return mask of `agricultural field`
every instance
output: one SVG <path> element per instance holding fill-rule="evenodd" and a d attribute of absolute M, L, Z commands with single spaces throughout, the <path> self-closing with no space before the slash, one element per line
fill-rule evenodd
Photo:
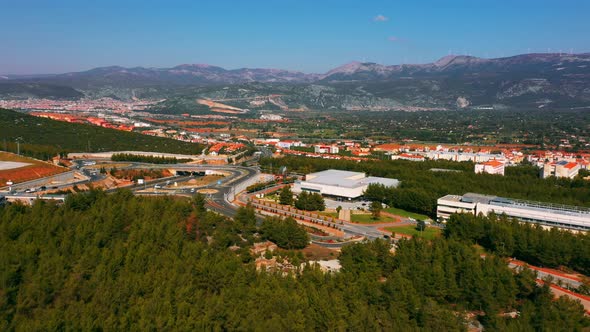
<path fill-rule="evenodd" d="M 0 186 L 6 186 L 6 182 L 11 181 L 14 183 L 20 183 L 61 173 L 68 171 L 69 169 L 34 159 L 23 157 L 15 154 L 4 152 L 0 152 Z"/>

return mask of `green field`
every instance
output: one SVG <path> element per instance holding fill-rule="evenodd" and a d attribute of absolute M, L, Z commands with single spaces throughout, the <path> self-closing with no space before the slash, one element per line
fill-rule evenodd
<path fill-rule="evenodd" d="M 317 211 L 316 213 L 319 213 L 317 214 L 322 215 L 330 217 L 336 218 L 338 217 L 338 213 L 334 212 Z"/>
<path fill-rule="evenodd" d="M 406 225 L 408 226 L 392 227 L 387 227 L 386 230 L 393 232 L 397 234 L 402 234 L 420 237 L 426 239 L 432 240 L 436 237 L 440 236 L 441 231 L 437 228 L 433 227 L 428 227 L 422 232 L 416 230 L 415 225 Z"/>
<path fill-rule="evenodd" d="M 390 207 L 392 208 L 387 208 L 382 211 L 408 218 L 413 218 L 417 220 L 425 220 L 429 219 L 429 217 L 425 215 L 406 211 L 406 210 Z"/>
<path fill-rule="evenodd" d="M 392 223 L 397 221 L 393 218 L 383 215 L 377 220 L 372 219 L 372 215 L 370 214 L 351 214 L 351 221 L 353 222 L 366 224 L 379 223 Z"/>

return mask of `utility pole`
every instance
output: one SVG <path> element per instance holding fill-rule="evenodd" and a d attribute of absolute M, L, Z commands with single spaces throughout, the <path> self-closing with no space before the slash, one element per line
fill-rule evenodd
<path fill-rule="evenodd" d="M 15 139 L 15 140 L 17 144 L 17 155 L 20 155 L 20 143 L 22 139 L 22 137 L 19 137 Z"/>

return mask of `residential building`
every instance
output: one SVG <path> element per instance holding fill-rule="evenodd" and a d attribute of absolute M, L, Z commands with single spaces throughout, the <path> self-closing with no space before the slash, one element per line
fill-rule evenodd
<path fill-rule="evenodd" d="M 314 152 L 317 153 L 323 154 L 327 153 L 332 154 L 338 154 L 339 152 L 339 147 L 334 145 L 315 145 L 314 148 Z"/>
<path fill-rule="evenodd" d="M 270 241 L 268 241 L 264 242 L 254 243 L 253 247 L 250 250 L 251 254 L 255 257 L 260 256 L 264 254 L 268 251 L 270 252 L 274 252 L 278 247 L 276 244 Z"/>
<path fill-rule="evenodd" d="M 283 140 L 278 142 L 277 141 L 276 146 L 277 148 L 286 149 L 290 149 L 293 147 L 300 147 L 305 145 L 300 141 L 292 140 Z"/>
<path fill-rule="evenodd" d="M 505 159 L 504 155 L 500 154 L 479 153 L 467 152 L 438 151 L 437 151 L 430 151 L 424 154 L 424 156 L 432 160 L 437 160 L 441 159 L 461 162 L 463 161 L 482 162 L 486 162 L 490 160 L 495 160 L 502 161 Z"/>
<path fill-rule="evenodd" d="M 580 169 L 580 165 L 575 162 L 570 162 L 566 160 L 562 160 L 554 163 L 548 163 L 544 164 L 541 173 L 541 178 L 547 178 L 552 176 L 559 177 L 569 178 L 571 179 L 578 175 Z"/>
<path fill-rule="evenodd" d="M 393 160 L 400 160 L 419 161 L 424 161 L 425 159 L 425 157 L 421 155 L 417 154 L 401 153 L 403 154 L 396 155 L 392 155 L 391 158 Z"/>
<path fill-rule="evenodd" d="M 494 159 L 495 160 L 490 160 L 486 162 L 482 163 L 475 164 L 475 173 L 484 173 L 502 175 L 502 177 L 505 173 L 505 165 L 504 163 Z"/>

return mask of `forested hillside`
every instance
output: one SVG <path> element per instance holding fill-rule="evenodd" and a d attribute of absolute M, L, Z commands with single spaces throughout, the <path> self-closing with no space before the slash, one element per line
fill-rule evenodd
<path fill-rule="evenodd" d="M 557 268 L 566 267 L 586 275 L 590 275 L 590 234 L 584 233 L 575 233 L 554 228 L 547 230 L 540 226 L 509 219 L 505 216 L 475 216 L 471 214 L 457 214 L 451 216 L 445 227 L 444 234 L 448 238 L 479 244 L 488 250 L 505 257 L 515 257 L 533 265 Z"/>
<path fill-rule="evenodd" d="M 417 239 L 402 241 L 394 255 L 389 252 L 390 246 L 386 241 L 357 244 L 343 249 L 341 255 L 342 273 L 325 274 L 314 268 L 305 268 L 302 272 L 287 276 L 277 273 L 256 272 L 248 249 L 257 238 L 257 228 L 252 212 L 242 208 L 234 221 L 203 210 L 203 196 L 187 199 L 136 197 L 126 190 L 110 195 L 97 191 L 71 196 L 63 206 L 40 202 L 31 207 L 11 204 L 0 209 L 0 331 L 69 330 L 250 330 L 283 331 L 373 330 L 396 331 L 420 330 L 459 331 L 468 328 L 462 318 L 467 311 L 474 312 L 489 330 L 579 330 L 590 325 L 580 305 L 565 299 L 554 301 L 547 287 L 538 288 L 529 270 L 515 276 L 503 261 L 491 255 L 484 259 L 470 246 L 457 241 L 440 238 L 432 242 Z M 505 318 L 500 314 L 515 310 L 521 312 L 517 318 Z"/>
<path fill-rule="evenodd" d="M 455 194 L 462 195 L 468 192 L 501 196 L 506 197 L 581 206 L 590 206 L 590 182 L 577 178 L 573 180 L 567 179 L 540 179 L 538 175 L 538 168 L 531 166 L 506 167 L 506 176 L 483 174 L 477 174 L 473 172 L 474 164 L 470 162 L 427 161 L 423 162 L 417 162 L 400 160 L 392 161 L 374 161 L 358 163 L 353 161 L 287 156 L 279 160 L 273 159 L 261 159 L 261 165 L 267 166 L 272 163 L 276 166 L 287 166 L 288 170 L 297 171 L 305 174 L 332 168 L 364 172 L 370 175 L 399 179 L 402 184 L 397 188 L 384 188 L 378 185 L 371 185 L 365 195 L 368 199 L 385 202 L 390 205 L 415 212 L 427 214 L 434 217 L 436 213 L 436 199 L 448 194 Z M 432 168 L 454 169 L 462 172 L 433 172 Z"/>
<path fill-rule="evenodd" d="M 6 149 L 11 152 L 17 152 L 17 147 L 15 141 L 20 138 L 20 153 L 41 159 L 46 159 L 61 152 L 112 151 L 123 151 L 128 150 L 191 154 L 199 154 L 204 147 L 198 144 L 183 142 L 170 139 L 143 135 L 139 133 L 122 131 L 83 124 L 66 123 L 48 119 L 35 117 L 9 110 L 0 109 L 0 149 Z"/>

